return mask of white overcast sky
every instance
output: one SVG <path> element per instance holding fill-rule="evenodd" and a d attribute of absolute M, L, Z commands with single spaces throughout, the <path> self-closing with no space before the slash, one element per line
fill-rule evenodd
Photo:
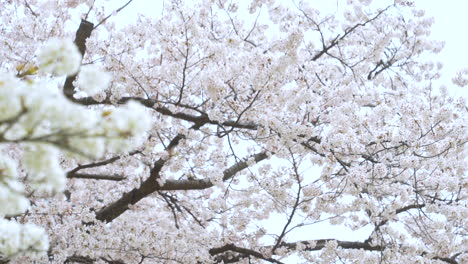
<path fill-rule="evenodd" d="M 462 88 L 456 87 L 449 82 L 458 70 L 468 67 L 468 32 L 466 29 L 468 25 L 468 0 L 416 0 L 416 5 L 426 10 L 426 14 L 435 18 L 435 23 L 432 29 L 432 38 L 438 40 L 444 40 L 446 45 L 440 54 L 435 55 L 434 59 L 443 62 L 444 66 L 444 74 L 442 80 L 450 89 L 453 94 L 459 95 L 463 94 L 468 99 L 468 87 Z"/>

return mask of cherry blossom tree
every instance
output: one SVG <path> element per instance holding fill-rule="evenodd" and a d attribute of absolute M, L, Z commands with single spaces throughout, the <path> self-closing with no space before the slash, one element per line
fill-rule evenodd
<path fill-rule="evenodd" d="M 323 12 L 307 1 L 254 0 L 249 3 L 219 0 L 189 1 L 165 1 L 162 11 L 150 17 L 140 15 L 135 22 L 123 25 L 122 11 L 131 6 L 131 0 L 112 10 L 106 1 L 11 1 L 1 0 L 0 5 L 1 33 L 0 66 L 5 73 L 0 79 L 0 141 L 2 145 L 0 201 L 8 206 L 0 210 L 0 260 L 12 263 L 292 263 L 355 263 L 468 263 L 467 219 L 468 110 L 465 99 L 452 97 L 445 86 L 437 87 L 432 83 L 439 78 L 442 64 L 431 61 L 429 55 L 441 51 L 443 44 L 429 38 L 432 21 L 412 1 L 394 0 L 383 1 L 359 0 L 338 1 L 333 12 Z M 324 221 L 330 230 L 340 227 L 355 231 L 369 230 L 366 236 L 347 241 L 331 236 L 318 238 L 309 230 Z M 456 85 L 466 85 L 466 69 L 453 78 Z M 76 47 L 65 42 L 72 38 Z"/>

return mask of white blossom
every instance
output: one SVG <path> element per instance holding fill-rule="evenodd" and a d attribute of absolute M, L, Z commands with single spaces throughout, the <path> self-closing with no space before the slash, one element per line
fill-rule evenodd
<path fill-rule="evenodd" d="M 0 121 L 8 119 L 13 117 L 20 113 L 22 109 L 21 100 L 20 94 L 22 93 L 22 88 L 25 85 L 16 78 L 10 74 L 4 73 L 0 73 Z"/>
<path fill-rule="evenodd" d="M 128 149 L 130 141 L 124 142 L 118 138 L 127 138 L 133 140 L 132 145 L 139 145 L 144 138 L 146 131 L 148 131 L 151 126 L 151 118 L 147 114 L 144 107 L 139 103 L 134 101 L 130 101 L 123 106 L 118 108 L 103 111 L 102 114 L 104 120 L 103 124 L 104 133 L 110 137 L 109 143 L 110 148 L 118 151 L 122 151 Z"/>
<path fill-rule="evenodd" d="M 16 162 L 12 159 L 4 155 L 0 155 L 0 204 L 3 204 L 0 208 L 0 216 L 20 214 L 29 208 L 29 202 L 24 195 L 24 187 L 21 182 L 19 182 L 17 169 L 16 168 Z"/>
<path fill-rule="evenodd" d="M 93 95 L 107 88 L 111 80 L 111 75 L 108 73 L 103 71 L 99 66 L 93 65 L 83 65 L 80 69 L 77 79 L 77 84 L 79 89 L 85 92 L 89 95 Z"/>
<path fill-rule="evenodd" d="M 59 160 L 59 151 L 54 147 L 42 144 L 38 145 L 31 145 L 27 147 L 23 159 L 23 165 L 27 171 L 31 183 L 36 190 L 47 192 L 60 192 L 65 188 L 66 178 L 64 170 L 61 168 Z"/>
<path fill-rule="evenodd" d="M 80 66 L 82 57 L 77 47 L 72 41 L 59 39 L 50 39 L 38 53 L 38 61 L 41 69 L 46 72 L 50 73 L 57 76 L 66 75 L 71 75 L 75 74 L 78 70 Z"/>
<path fill-rule="evenodd" d="M 16 222 L 3 219 L 0 218 L 0 250 L 2 258 L 10 258 L 18 254 L 23 254 L 26 252 L 43 252 L 47 250 L 49 244 L 45 230 L 39 227 L 32 224 L 26 224 L 22 225 Z"/>

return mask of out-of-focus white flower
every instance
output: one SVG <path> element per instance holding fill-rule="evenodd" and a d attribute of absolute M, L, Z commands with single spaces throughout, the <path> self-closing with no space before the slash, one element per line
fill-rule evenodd
<path fill-rule="evenodd" d="M 18 175 L 16 167 L 16 162 L 12 159 L 6 156 L 0 155 L 0 179 L 4 180 L 10 178 L 8 179 L 13 179 L 17 178 Z"/>
<path fill-rule="evenodd" d="M 134 101 L 129 101 L 128 103 L 121 107 L 115 109 L 111 109 L 103 111 L 102 115 L 105 121 L 102 125 L 104 133 L 109 139 L 107 144 L 112 150 L 117 152 L 124 151 L 141 144 L 144 139 L 144 135 L 151 127 L 151 116 L 145 111 L 145 107 L 139 103 Z"/>
<path fill-rule="evenodd" d="M 85 92 L 89 95 L 93 95 L 103 90 L 108 87 L 109 83 L 111 80 L 111 75 L 108 73 L 102 70 L 99 66 L 95 65 L 85 65 L 80 68 L 80 70 L 77 81 L 77 85 L 79 89 Z"/>
<path fill-rule="evenodd" d="M 68 143 L 76 149 L 80 150 L 81 152 L 86 154 L 89 157 L 97 158 L 101 158 L 104 154 L 106 149 L 105 142 L 106 144 L 104 137 L 76 137 L 74 138 L 70 138 Z"/>
<path fill-rule="evenodd" d="M 0 155 L 0 217 L 7 215 L 12 215 L 22 213 L 29 208 L 29 201 L 23 195 L 24 187 L 17 179 L 18 175 L 16 167 L 16 162 L 12 159 L 6 156 Z"/>
<path fill-rule="evenodd" d="M 82 57 L 76 45 L 72 41 L 59 39 L 50 39 L 39 52 L 38 57 L 39 64 L 41 69 L 46 72 L 50 73 L 57 76 L 66 75 L 71 75 L 75 74 L 78 70 L 81 63 Z"/>
<path fill-rule="evenodd" d="M 113 136 L 121 136 L 128 135 L 129 137 L 138 136 L 144 133 L 150 128 L 151 124 L 151 119 L 149 114 L 145 112 L 145 108 L 139 103 L 134 101 L 130 101 L 122 107 L 110 110 L 104 112 L 103 115 L 107 115 L 107 119 L 108 123 L 105 127 L 108 133 L 116 133 L 118 134 Z"/>
<path fill-rule="evenodd" d="M 130 131 L 131 135 L 136 136 L 141 136 L 150 129 L 151 125 L 151 119 L 149 114 L 145 111 L 145 107 L 139 103 L 135 101 L 130 101 L 120 109 L 124 114 L 123 118 L 126 120 L 126 128 Z"/>
<path fill-rule="evenodd" d="M 19 253 L 32 252 L 43 252 L 47 250 L 49 244 L 47 236 L 45 231 L 41 228 L 37 226 L 30 224 L 26 224 L 22 225 L 16 222 L 3 219 L 0 219 L 0 254 L 2 257 L 7 259 L 13 257 Z"/>
<path fill-rule="evenodd" d="M 12 215 L 21 214 L 29 208 L 29 202 L 27 198 L 25 198 L 22 192 L 23 187 L 21 183 L 17 181 L 12 180 L 8 180 L 0 184 L 0 204 L 2 205 L 0 208 L 0 217 L 7 215 Z"/>
<path fill-rule="evenodd" d="M 54 147 L 43 144 L 39 144 L 35 145 L 29 145 L 26 149 L 26 151 L 23 157 L 23 164 L 28 173 L 31 185 L 35 190 L 46 192 L 59 192 L 64 190 L 66 182 L 66 176 L 64 170 L 60 167 L 59 160 L 59 150 Z"/>
<path fill-rule="evenodd" d="M 24 225 L 23 226 L 23 236 L 21 236 L 21 240 L 22 250 L 26 250 L 30 248 L 34 249 L 34 251 L 45 251 L 48 249 L 49 241 L 48 243 L 48 238 L 46 233 L 45 230 L 38 226 L 31 224 L 26 224 Z"/>
<path fill-rule="evenodd" d="M 66 151 L 93 157 L 101 157 L 106 150 L 122 152 L 132 148 L 142 143 L 151 125 L 151 117 L 139 102 L 130 102 L 122 107 L 103 111 L 92 110 L 72 103 L 65 98 L 63 94 L 55 89 L 49 89 L 46 83 L 21 80 L 13 75 L 0 74 L 0 132 L 4 140 L 23 142 L 24 153 L 20 162 L 27 174 L 27 180 L 32 190 L 44 193 L 62 192 L 66 183 L 66 175 L 59 162 L 60 148 Z M 25 197 L 23 182 L 19 181 L 15 160 L 0 155 L 0 257 L 9 259 L 20 254 L 44 253 L 49 246 L 45 231 L 37 226 L 5 220 L 5 216 L 24 213 L 30 206 L 29 200 Z M 56 76 L 76 74 L 81 65 L 81 56 L 76 46 L 69 41 L 55 39 L 48 42 L 38 54 L 39 68 Z M 112 77 L 95 66 L 83 66 L 77 81 L 78 87 L 90 96 L 105 89 Z M 27 142 L 32 138 L 45 140 L 40 143 Z"/>
<path fill-rule="evenodd" d="M 13 76 L 9 74 L 0 73 L 0 121 L 13 117 L 19 113 L 21 109 L 21 105 L 20 94 L 23 86 L 23 83 Z"/>

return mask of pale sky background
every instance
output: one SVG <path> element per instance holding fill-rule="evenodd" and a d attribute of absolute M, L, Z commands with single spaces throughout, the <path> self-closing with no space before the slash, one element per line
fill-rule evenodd
<path fill-rule="evenodd" d="M 416 5 L 426 10 L 426 14 L 435 18 L 435 23 L 432 29 L 432 38 L 438 40 L 445 40 L 445 46 L 442 52 L 434 56 L 434 60 L 442 61 L 444 65 L 442 80 L 450 89 L 454 95 L 463 95 L 468 99 L 468 87 L 460 88 L 452 85 L 450 81 L 457 71 L 462 69 L 468 67 L 468 31 L 466 30 L 468 25 L 468 0 L 416 0 Z"/>
<path fill-rule="evenodd" d="M 457 87 L 451 83 L 451 79 L 456 72 L 468 66 L 468 32 L 466 29 L 468 25 L 468 0 L 415 0 L 416 6 L 425 10 L 427 15 L 435 18 L 431 38 L 435 40 L 441 40 L 445 41 L 445 46 L 442 52 L 438 54 L 434 54 L 429 59 L 442 62 L 444 66 L 441 80 L 435 83 L 437 85 L 443 84 L 447 86 L 451 94 L 457 96 L 462 95 L 468 99 L 468 87 L 464 88 Z M 291 233 L 289 240 L 329 238 L 335 238 L 343 240 L 361 240 L 366 238 L 372 229 L 365 228 L 359 232 L 351 231 L 344 227 L 330 226 L 326 224 L 320 224 L 311 229 L 304 230 L 295 234 Z M 127 8 L 117 15 L 113 20 L 119 24 L 133 21 L 137 12 L 141 12 L 147 15 L 160 15 L 163 1 L 138 0 L 134 0 Z M 276 218 L 269 220 L 267 225 L 277 231 L 283 221 L 276 222 Z M 329 5 L 331 1 L 335 4 L 335 0 L 309 0 L 320 5 L 321 2 Z M 112 5 L 117 7 L 128 1 L 127 0 L 117 1 L 113 0 Z M 289 264 L 297 263 L 297 259 L 293 257 L 283 261 Z M 388 2 L 388 0 L 374 0 L 375 3 L 384 2 Z M 290 0 L 281 0 L 285 2 L 290 2 Z M 121 20 L 125 17 L 125 22 Z"/>

